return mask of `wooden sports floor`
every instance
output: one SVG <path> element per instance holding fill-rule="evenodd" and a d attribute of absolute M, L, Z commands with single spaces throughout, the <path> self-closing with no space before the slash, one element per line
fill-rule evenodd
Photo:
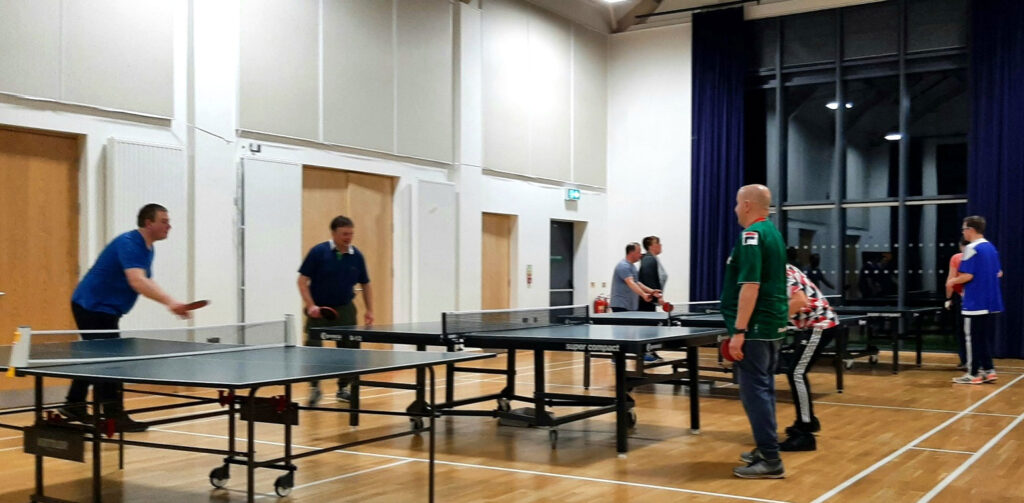
<path fill-rule="evenodd" d="M 996 360 L 999 377 L 997 384 L 953 385 L 955 355 L 926 354 L 923 368 L 907 367 L 895 376 L 885 364 L 891 356 L 883 351 L 876 367 L 860 360 L 847 375 L 845 392 L 838 395 L 828 361 L 820 362 L 811 379 L 822 429 L 815 452 L 783 453 L 787 474 L 784 480 L 740 480 L 730 474 L 741 452 L 751 448 L 751 435 L 739 401 L 728 387 L 702 399 L 702 429 L 699 435 L 689 434 L 688 402 L 682 388 L 660 385 L 636 390 L 639 424 L 630 434 L 630 451 L 625 458 L 615 455 L 614 419 L 609 415 L 561 426 L 557 449 L 552 450 L 545 430 L 498 426 L 495 419 L 476 417 L 442 418 L 439 423 L 436 502 L 579 502 L 632 501 L 743 502 L 862 502 L 925 501 L 970 503 L 1024 501 L 1024 364 L 1019 360 Z M 299 460 L 294 491 L 282 502 L 392 502 L 427 501 L 425 439 L 406 437 Z M 118 471 L 115 446 L 104 446 L 104 502 L 224 502 L 245 500 L 244 467 L 234 467 L 227 489 L 213 489 L 208 482 L 209 471 L 221 463 L 217 456 L 126 447 L 126 470 Z M 364 415 L 359 428 L 351 429 L 344 414 L 306 413 L 295 431 L 296 450 L 409 428 L 406 418 Z M 5 477 L 0 489 L 0 502 L 28 502 L 33 483 L 33 458 L 21 452 L 21 437 L 12 430 L 0 430 L 0 468 Z M 133 438 L 223 448 L 226 429 L 224 417 L 156 427 Z M 90 464 L 46 459 L 47 495 L 81 501 L 90 499 Z M 547 377 L 550 391 L 582 391 L 582 358 L 576 355 L 552 354 Z M 411 391 L 364 387 L 365 407 L 403 409 L 411 401 Z M 457 397 L 500 390 L 504 376 L 460 374 L 454 383 Z M 280 427 L 262 424 L 257 428 L 258 458 L 282 452 Z M 785 379 L 779 376 L 779 430 L 793 421 L 794 413 Z M 608 393 L 611 377 L 608 360 L 594 360 L 594 394 Z M 279 471 L 257 471 L 258 501 L 276 501 L 272 483 Z M 529 394 L 533 380 L 532 357 L 521 355 L 517 391 Z M 128 408 L 156 405 L 167 398 L 132 396 Z M 411 380 L 411 371 L 386 374 L 387 379 Z M 501 355 L 486 364 L 497 367 L 505 365 Z M 714 354 L 710 349 L 701 355 L 713 366 Z M 304 396 L 309 388 L 299 385 L 296 394 Z M 7 420 L 28 423 L 28 415 Z M 150 419 L 173 413 L 151 412 Z M 912 362 L 910 352 L 900 358 Z"/>

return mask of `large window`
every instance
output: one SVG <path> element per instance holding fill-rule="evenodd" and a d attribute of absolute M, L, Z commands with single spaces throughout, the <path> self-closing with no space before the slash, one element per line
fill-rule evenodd
<path fill-rule="evenodd" d="M 824 291 L 860 303 L 937 304 L 944 297 L 944 280 L 950 256 L 956 252 L 960 222 L 966 210 L 969 101 L 967 74 L 967 0 L 891 0 L 874 3 L 749 22 L 750 60 L 747 102 L 747 182 L 765 180 L 779 201 L 779 221 L 788 245 L 796 249 L 799 266 L 815 273 Z"/>

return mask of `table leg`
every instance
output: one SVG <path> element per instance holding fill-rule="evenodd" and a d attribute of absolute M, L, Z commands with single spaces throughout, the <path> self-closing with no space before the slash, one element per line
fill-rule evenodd
<path fill-rule="evenodd" d="M 699 348 L 695 346 L 687 346 L 687 359 L 688 381 L 690 403 L 691 433 L 698 433 L 700 429 L 699 390 Z"/>
<path fill-rule="evenodd" d="M 616 415 L 616 437 L 617 451 L 620 456 L 624 456 L 628 450 L 628 441 L 627 434 L 628 422 L 626 376 L 626 355 L 622 351 L 614 353 L 615 393 Z"/>

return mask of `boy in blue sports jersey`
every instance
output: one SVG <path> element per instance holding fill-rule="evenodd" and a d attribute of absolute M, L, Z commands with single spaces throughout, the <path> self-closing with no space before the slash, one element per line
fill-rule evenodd
<path fill-rule="evenodd" d="M 994 246 L 984 238 L 986 222 L 982 216 L 969 216 L 963 220 L 962 231 L 963 237 L 969 242 L 963 252 L 958 275 L 948 280 L 946 286 L 952 288 L 958 284 L 964 284 L 961 312 L 964 318 L 964 332 L 966 341 L 968 373 L 952 380 L 958 384 L 979 384 L 996 381 L 997 377 L 992 359 L 991 351 L 996 327 L 996 316 L 1003 311 L 1003 304 L 1000 283 L 1002 272 L 998 252 Z"/>

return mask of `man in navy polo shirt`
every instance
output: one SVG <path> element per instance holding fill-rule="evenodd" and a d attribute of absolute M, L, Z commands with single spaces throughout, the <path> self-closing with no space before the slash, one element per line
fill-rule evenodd
<path fill-rule="evenodd" d="M 372 293 L 364 257 L 351 243 L 354 235 L 354 222 L 345 216 L 337 216 L 330 222 L 331 240 L 316 245 L 311 248 L 299 269 L 298 288 L 303 300 L 306 317 L 307 346 L 322 346 L 324 341 L 308 337 L 310 327 L 357 325 L 357 311 L 353 301 L 355 295 L 354 288 L 357 283 L 362 286 L 363 296 L 367 311 L 364 315 L 365 325 L 373 325 Z M 352 398 L 348 387 L 352 378 L 339 378 L 336 399 L 348 402 Z M 321 394 L 318 381 L 313 381 L 308 402 L 313 406 L 319 401 Z M 337 320 L 326 320 L 321 315 L 321 307 L 332 307 L 338 314 Z M 338 341 L 338 347 L 359 348 L 358 343 L 345 343 Z"/>
<path fill-rule="evenodd" d="M 151 278 L 155 242 L 166 239 L 171 228 L 167 208 L 152 202 L 141 208 L 137 216 L 137 229 L 123 233 L 110 242 L 73 292 L 71 305 L 76 324 L 80 330 L 112 330 L 107 333 L 80 334 L 83 340 L 118 338 L 119 319 L 130 311 L 141 294 L 166 306 L 174 314 L 184 318 L 190 317 L 184 305 L 162 290 Z M 135 422 L 124 412 L 120 386 L 109 383 L 96 383 L 93 388 L 96 400 L 104 410 L 92 412 L 115 420 L 119 431 L 132 432 L 145 431 L 147 427 L 144 423 Z M 90 381 L 74 380 L 69 390 L 65 405 L 58 410 L 72 421 L 89 422 L 92 418 L 88 415 L 85 401 Z"/>
<path fill-rule="evenodd" d="M 961 230 L 964 238 L 969 242 L 963 252 L 958 275 L 948 280 L 945 286 L 952 288 L 958 284 L 964 284 L 961 311 L 964 317 L 965 343 L 968 349 L 967 357 L 968 373 L 952 380 L 955 384 L 980 384 L 988 382 L 994 382 L 997 378 L 991 354 L 991 348 L 994 341 L 997 314 L 1003 311 L 1000 281 L 1002 274 L 997 248 L 984 238 L 986 222 L 982 216 L 970 216 L 964 219 Z"/>

